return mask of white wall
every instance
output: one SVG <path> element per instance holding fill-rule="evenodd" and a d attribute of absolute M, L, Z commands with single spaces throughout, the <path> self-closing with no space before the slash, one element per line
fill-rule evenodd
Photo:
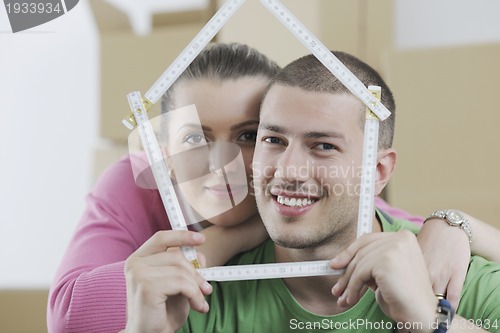
<path fill-rule="evenodd" d="M 25 32 L 11 34 L 4 6 L 0 6 L 0 194 L 0 288 L 48 287 L 63 251 L 84 207 L 84 196 L 91 186 L 92 149 L 97 137 L 97 88 L 98 78 L 96 33 L 87 2 L 82 0 L 75 8 L 58 19 Z"/>
<path fill-rule="evenodd" d="M 0 200 L 0 288 L 31 288 L 48 286 L 64 249 L 84 207 L 84 197 L 91 185 L 92 150 L 97 141 L 98 79 L 97 37 L 87 2 L 82 0 L 71 12 L 53 21 L 24 33 L 11 34 L 4 6 L 0 6 Z M 493 0 L 396 0 L 396 45 L 401 48 L 427 47 L 500 41 L 500 25 L 496 16 L 500 11 L 500 2 Z"/>
<path fill-rule="evenodd" d="M 495 0 L 395 0 L 395 46 L 401 49 L 449 46 L 500 42 L 500 23 L 499 19 L 500 7 L 500 1 Z"/>

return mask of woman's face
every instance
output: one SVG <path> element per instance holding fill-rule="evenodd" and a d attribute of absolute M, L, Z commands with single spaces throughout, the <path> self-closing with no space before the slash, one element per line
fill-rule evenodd
<path fill-rule="evenodd" d="M 177 180 L 180 191 L 192 208 L 205 220 L 217 225 L 229 226 L 240 223 L 257 213 L 256 205 L 251 186 L 251 163 L 253 155 L 257 130 L 260 103 L 268 83 L 266 79 L 260 78 L 243 78 L 235 80 L 215 81 L 207 79 L 192 79 L 179 82 L 175 88 L 174 97 L 175 107 L 180 108 L 194 104 L 198 115 L 188 109 L 171 112 L 174 115 L 168 123 L 166 150 L 174 170 L 173 178 Z"/>

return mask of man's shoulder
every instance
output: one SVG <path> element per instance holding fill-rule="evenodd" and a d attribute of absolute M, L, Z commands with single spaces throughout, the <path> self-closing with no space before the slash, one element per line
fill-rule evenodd
<path fill-rule="evenodd" d="M 459 307 L 457 313 L 465 318 L 472 319 L 493 325 L 489 330 L 493 332 L 500 332 L 500 264 L 490 261 L 478 256 L 472 256 L 470 262 L 469 267 L 463 288 Z"/>
<path fill-rule="evenodd" d="M 382 210 L 378 209 L 377 208 L 376 213 L 378 219 L 381 223 L 383 232 L 395 232 L 401 230 L 409 230 L 415 234 L 419 234 L 418 233 L 421 227 L 417 224 L 404 219 L 394 217 L 388 213 Z"/>
<path fill-rule="evenodd" d="M 472 256 L 469 263 L 469 268 L 467 272 L 467 276 L 464 283 L 464 290 L 468 288 L 479 288 L 476 290 L 481 290 L 483 287 L 487 287 L 490 283 L 496 287 L 500 290 L 500 264 L 492 261 L 489 261 L 482 257 L 478 256 Z M 500 298 L 498 300 L 500 303 Z"/>
<path fill-rule="evenodd" d="M 464 291 L 470 292 L 469 288 L 470 289 L 474 289 L 474 294 L 481 293 L 482 289 L 484 292 L 488 286 L 496 288 L 499 292 L 497 300 L 500 305 L 500 264 L 495 262 L 489 261 L 482 257 L 478 256 L 472 256 L 470 260 L 469 266 L 465 282 L 464 283 Z"/>

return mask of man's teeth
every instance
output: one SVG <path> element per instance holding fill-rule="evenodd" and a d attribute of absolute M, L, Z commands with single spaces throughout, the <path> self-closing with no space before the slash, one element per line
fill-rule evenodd
<path fill-rule="evenodd" d="M 302 199 L 298 198 L 286 198 L 282 196 L 277 196 L 277 201 L 281 204 L 291 207 L 300 207 L 312 204 L 313 200 L 305 198 Z"/>

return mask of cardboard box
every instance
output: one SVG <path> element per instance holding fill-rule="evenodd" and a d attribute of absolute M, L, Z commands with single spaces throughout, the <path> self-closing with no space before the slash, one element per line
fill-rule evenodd
<path fill-rule="evenodd" d="M 500 44 L 487 45 L 475 45 L 447 48 L 400 51 L 393 51 L 387 54 L 385 74 L 395 95 L 397 107 L 395 146 L 399 153 L 397 165 L 394 176 L 390 183 L 389 195 L 391 203 L 417 214 L 426 215 L 437 209 L 457 208 L 500 228 L 497 211 L 500 194 L 500 156 L 497 151 L 500 140 L 500 107 L 497 100 L 500 74 Z"/>
<path fill-rule="evenodd" d="M 157 15 L 153 16 L 153 28 L 151 34 L 144 36 L 138 36 L 133 34 L 128 18 L 124 13 L 102 0 L 90 0 L 91 5 L 100 35 L 100 71 L 101 75 L 100 90 L 100 136 L 122 143 L 126 142 L 129 131 L 121 124 L 121 120 L 129 114 L 130 110 L 126 96 L 129 92 L 139 90 L 143 95 L 148 90 L 178 55 L 196 35 L 211 16 L 210 9 Z M 153 107 L 151 113 L 154 117 L 159 111 L 159 103 Z"/>
<path fill-rule="evenodd" d="M 282 0 L 281 3 L 310 31 L 329 49 L 348 52 L 360 58 L 379 71 L 383 66 L 384 54 L 389 50 L 393 49 L 393 16 L 394 0 L 367 1 L 363 0 L 310 0 L 306 1 Z M 284 66 L 299 57 L 311 53 L 271 12 L 258 1 L 246 1 L 223 28 L 217 36 L 217 42 L 238 42 L 245 43 L 259 50 L 277 62 L 280 66 Z M 220 7 L 226 0 L 216 0 Z M 381 196 L 385 198 L 389 190 L 384 190 Z"/>
<path fill-rule="evenodd" d="M 324 44 L 330 49 L 345 51 L 357 56 L 376 67 L 379 65 L 381 51 L 392 47 L 392 24 L 393 0 L 383 0 L 374 2 L 361 0 L 311 0 L 305 1 L 283 0 L 282 4 L 295 16 Z M 240 42 L 248 44 L 256 48 L 276 61 L 282 66 L 303 55 L 310 53 L 278 20 L 258 1 L 246 1 L 240 9 L 222 29 L 217 36 L 219 42 Z M 225 0 L 217 0 L 219 5 L 223 4 Z"/>
<path fill-rule="evenodd" d="M 33 333 L 32 332 L 43 333 L 47 332 L 46 313 L 48 297 L 48 290 L 30 290 L 26 289 L 18 290 L 12 290 L 0 290 L 0 332 Z"/>
<path fill-rule="evenodd" d="M 121 143 L 106 142 L 102 142 L 94 148 L 93 155 L 93 160 L 92 183 L 94 184 L 106 168 L 107 168 L 113 164 L 129 154 L 129 149 L 127 143 L 119 144 Z"/>

